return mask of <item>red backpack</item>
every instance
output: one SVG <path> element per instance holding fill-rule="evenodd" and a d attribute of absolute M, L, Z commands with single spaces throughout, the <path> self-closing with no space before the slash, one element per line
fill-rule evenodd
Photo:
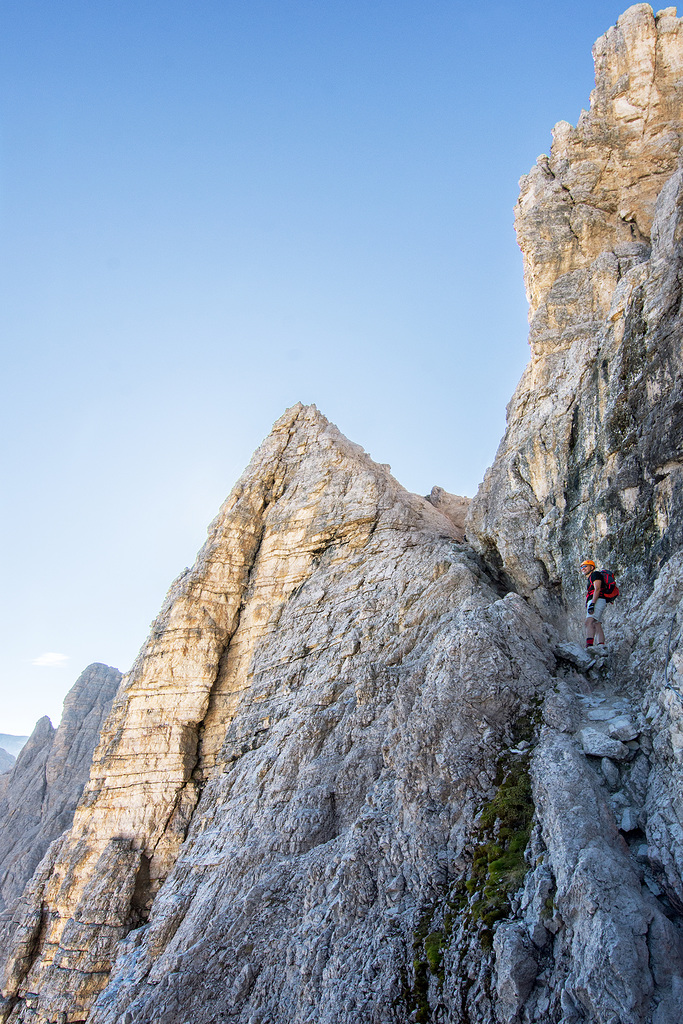
<path fill-rule="evenodd" d="M 603 577 L 604 581 L 604 585 L 601 591 L 600 596 L 604 598 L 608 603 L 614 601 L 620 594 L 615 578 L 612 572 L 606 569 L 600 569 L 599 571 Z"/>

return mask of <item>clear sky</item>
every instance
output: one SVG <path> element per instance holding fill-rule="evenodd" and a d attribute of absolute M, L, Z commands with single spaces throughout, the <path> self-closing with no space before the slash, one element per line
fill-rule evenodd
<path fill-rule="evenodd" d="M 426 494 L 434 484 L 472 496 L 504 430 L 505 406 L 528 358 L 522 266 L 512 227 L 518 180 L 550 146 L 552 124 L 562 119 L 575 123 L 593 85 L 591 46 L 627 6 L 603 0 L 475 4 L 438 0 L 7 0 L 0 7 L 0 337 L 2 341 L 2 655 L 0 659 L 0 732 L 26 733 L 43 713 L 58 722 L 63 696 L 83 668 L 96 660 L 128 670 L 173 577 L 193 561 L 209 522 L 275 419 L 295 401 L 311 402 L 411 490 Z"/>

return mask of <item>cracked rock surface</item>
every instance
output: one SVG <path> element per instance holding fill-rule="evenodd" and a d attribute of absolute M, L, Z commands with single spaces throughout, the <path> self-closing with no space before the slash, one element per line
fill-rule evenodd
<path fill-rule="evenodd" d="M 648 4 L 637 4 L 595 44 L 596 86 L 576 128 L 562 122 L 555 129 L 552 149 L 523 180 L 515 218 L 530 299 L 530 360 L 509 406 L 506 435 L 470 509 L 466 535 L 521 593 L 531 596 L 548 618 L 563 626 L 569 613 L 578 629 L 582 583 L 576 567 L 588 555 L 615 572 L 634 608 L 649 592 L 658 569 L 681 546 L 683 525 L 681 296 L 683 187 L 678 162 L 683 112 L 683 24 L 672 7 L 655 16 Z"/>

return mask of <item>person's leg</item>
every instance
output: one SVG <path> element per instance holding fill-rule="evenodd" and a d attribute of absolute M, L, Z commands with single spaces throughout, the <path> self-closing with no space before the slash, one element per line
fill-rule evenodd
<path fill-rule="evenodd" d="M 585 621 L 586 639 L 586 646 L 592 646 L 594 641 L 595 629 L 595 621 L 592 616 L 588 616 Z"/>
<path fill-rule="evenodd" d="M 593 628 L 594 644 L 600 646 L 605 644 L 605 637 L 602 624 L 602 620 L 607 604 L 605 598 L 600 598 L 595 603 L 593 615 L 594 624 Z"/>

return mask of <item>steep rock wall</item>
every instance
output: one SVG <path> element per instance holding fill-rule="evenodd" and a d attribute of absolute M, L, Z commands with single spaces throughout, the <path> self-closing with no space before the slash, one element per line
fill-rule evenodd
<path fill-rule="evenodd" d="M 650 590 L 659 567 L 681 544 L 681 444 L 683 437 L 680 288 L 681 258 L 681 178 L 676 172 L 683 114 L 683 24 L 670 7 L 655 17 L 647 4 L 631 7 L 594 47 L 596 87 L 576 129 L 563 122 L 556 126 L 550 158 L 542 157 L 522 185 L 515 217 L 530 298 L 530 362 L 508 407 L 508 426 L 497 455 L 471 507 L 466 534 L 489 561 L 505 573 L 507 579 L 561 625 L 580 602 L 579 562 L 589 554 L 618 573 L 635 607 Z"/>
<path fill-rule="evenodd" d="M 633 855 L 629 871 L 617 868 L 618 850 L 601 854 L 619 880 L 622 903 L 595 896 L 596 872 L 587 886 L 581 865 L 598 845 L 589 828 L 579 827 L 580 845 L 570 870 L 572 835 L 562 835 L 560 809 L 569 814 L 552 762 L 564 763 L 567 776 L 577 776 L 576 748 L 562 737 L 578 735 L 576 694 L 567 698 L 574 710 L 544 735 L 534 756 L 534 795 L 542 854 L 554 891 L 574 953 L 568 960 L 555 939 L 552 960 L 537 950 L 551 976 L 546 994 L 508 982 L 508 1005 L 531 1020 L 540 1006 L 568 1021 L 676 1019 L 683 1004 L 679 936 L 683 889 L 683 665 L 680 658 L 683 584 L 683 356 L 681 315 L 683 174 L 680 168 L 682 27 L 673 7 L 654 15 L 646 4 L 631 8 L 595 46 L 596 89 L 577 127 L 557 125 L 552 150 L 522 182 L 516 220 L 530 301 L 530 362 L 508 408 L 508 426 L 495 460 L 470 508 L 466 535 L 506 582 L 526 596 L 563 635 L 581 638 L 584 588 L 577 565 L 587 555 L 617 573 L 623 595 L 609 612 L 606 625 L 611 652 L 597 691 L 606 701 L 621 693 L 650 737 L 631 770 L 605 763 L 593 820 L 598 820 L 606 801 Z M 647 983 L 618 962 L 627 945 L 604 930 L 602 953 L 590 938 L 599 917 L 634 917 L 631 896 L 647 885 L 664 919 L 642 903 L 640 933 L 647 938 L 633 962 L 648 963 L 661 982 Z M 651 938 L 666 933 L 673 952 L 657 968 Z M 595 782 L 584 773 L 581 802 L 572 784 L 570 803 L 584 802 Z M 501 957 L 514 965 L 512 955 L 501 930 L 497 940 Z M 648 1010 L 646 991 L 664 987 Z M 527 943 L 536 921 L 532 914 L 523 930 Z M 533 906 L 533 872 L 527 881 L 527 901 Z M 597 962 L 616 952 L 607 972 Z M 591 922 L 578 920 L 587 904 Z"/>

